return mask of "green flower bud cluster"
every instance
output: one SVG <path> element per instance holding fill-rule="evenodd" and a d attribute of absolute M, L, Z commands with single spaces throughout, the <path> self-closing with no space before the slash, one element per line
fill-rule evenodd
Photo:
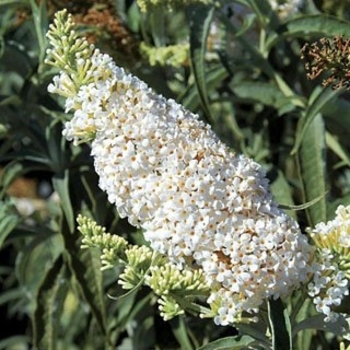
<path fill-rule="evenodd" d="M 70 14 L 68 14 L 66 10 L 62 10 L 57 15 L 53 24 L 51 24 L 47 33 L 47 37 L 52 47 L 46 51 L 46 56 L 45 63 L 53 66 L 68 73 L 67 90 L 61 93 L 64 97 L 69 97 L 77 93 L 82 85 L 89 83 L 92 79 L 91 75 L 88 73 L 92 65 L 91 60 L 85 58 L 93 56 L 94 46 L 90 45 L 86 39 L 80 37 L 78 33 L 74 30 L 75 25 Z"/>
<path fill-rule="evenodd" d="M 146 44 L 143 41 L 140 45 L 140 50 L 143 56 L 145 56 L 148 60 L 150 65 L 153 66 L 159 65 L 164 66 L 180 67 L 184 65 L 188 61 L 189 55 L 189 45 L 188 43 L 172 45 L 164 47 L 153 47 Z"/>
<path fill-rule="evenodd" d="M 183 314 L 185 308 L 192 309 L 193 305 L 189 302 L 196 296 L 207 296 L 209 292 L 208 284 L 206 284 L 204 275 L 202 270 L 198 269 L 198 270 L 188 268 L 181 271 L 175 265 L 168 262 L 161 266 L 153 266 L 150 268 L 150 272 L 145 278 L 145 284 L 149 286 L 154 292 L 161 297 L 158 300 L 161 315 L 166 321 L 178 315 Z"/>
<path fill-rule="evenodd" d="M 106 229 L 87 217 L 79 215 L 77 221 L 79 225 L 78 229 L 83 235 L 81 248 L 98 247 L 102 252 L 101 257 L 102 269 L 110 268 L 121 265 L 125 268 L 119 276 L 118 282 L 123 289 L 130 290 L 145 285 L 151 288 L 155 294 L 159 296 L 158 302 L 162 317 L 167 320 L 184 313 L 185 309 L 196 311 L 200 310 L 192 302 L 195 297 L 208 296 L 209 289 L 205 281 L 205 277 L 201 269 L 192 269 L 188 268 L 181 270 L 175 265 L 170 263 L 166 257 L 152 250 L 146 246 L 139 246 L 131 245 L 123 238 L 117 235 L 106 233 Z"/>
<path fill-rule="evenodd" d="M 102 269 L 106 269 L 111 268 L 118 264 L 125 259 L 125 251 L 129 243 L 123 238 L 117 235 L 106 233 L 106 229 L 104 227 L 100 226 L 90 218 L 80 215 L 77 218 L 78 225 L 78 230 L 82 233 L 83 237 L 82 241 L 81 248 L 98 247 L 102 252 L 101 257 Z"/>
<path fill-rule="evenodd" d="M 200 294 L 206 292 L 208 288 L 203 277 L 202 270 L 193 270 L 188 269 L 180 270 L 173 264 L 168 263 L 162 266 L 152 266 L 150 273 L 146 278 L 146 283 L 153 289 L 156 294 L 161 295 L 165 294 L 166 295 L 174 291 L 182 292 L 186 295 L 191 294 Z"/>
<path fill-rule="evenodd" d="M 154 259 L 155 253 L 149 248 L 145 246 L 131 246 L 125 251 L 126 259 L 126 265 L 123 273 L 118 277 L 120 278 L 118 282 L 122 287 L 124 289 L 132 289 L 139 285 L 143 281 L 145 276 L 148 272 L 151 265 Z"/>

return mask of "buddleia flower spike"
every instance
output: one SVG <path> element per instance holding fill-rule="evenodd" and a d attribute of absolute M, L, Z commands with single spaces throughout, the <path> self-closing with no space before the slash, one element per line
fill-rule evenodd
<path fill-rule="evenodd" d="M 264 170 L 253 160 L 233 152 L 219 140 L 212 130 L 195 115 L 171 99 L 167 99 L 156 93 L 143 82 L 116 65 L 110 56 L 103 54 L 78 36 L 69 15 L 65 11 L 58 13 L 48 35 L 52 48 L 48 53 L 48 62 L 61 70 L 49 87 L 49 91 L 65 97 L 66 112 L 73 112 L 72 118 L 65 123 L 63 133 L 66 138 L 74 143 L 89 142 L 96 172 L 99 176 L 99 187 L 108 194 L 108 200 L 115 205 L 121 217 L 127 217 L 130 223 L 144 231 L 144 236 L 154 251 L 165 255 L 179 270 L 184 270 L 189 266 L 196 266 L 202 270 L 206 285 L 211 289 L 207 301 L 214 311 L 216 324 L 226 325 L 235 322 L 242 312 L 255 313 L 263 302 L 268 298 L 286 297 L 308 279 L 311 249 L 305 236 L 301 234 L 297 223 L 280 209 L 272 197 Z"/>

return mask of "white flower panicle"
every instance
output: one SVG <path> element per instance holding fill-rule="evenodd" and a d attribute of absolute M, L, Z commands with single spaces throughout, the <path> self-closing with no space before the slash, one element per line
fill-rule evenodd
<path fill-rule="evenodd" d="M 308 286 L 308 293 L 313 299 L 315 305 L 318 312 L 325 314 L 325 321 L 334 321 L 338 318 L 338 314 L 333 311 L 334 307 L 340 305 L 345 296 L 349 295 L 350 261 L 350 206 L 346 207 L 341 205 L 337 208 L 335 219 L 327 222 L 317 224 L 314 229 L 308 230 L 313 241 L 318 249 L 312 266 L 314 272 L 313 277 Z"/>
<path fill-rule="evenodd" d="M 224 325 L 232 322 L 243 311 L 254 312 L 266 298 L 285 296 L 307 279 L 310 249 L 296 222 L 280 210 L 272 198 L 264 171 L 255 161 L 231 152 L 216 136 L 210 127 L 173 100 L 168 100 L 152 91 L 145 83 L 116 66 L 110 57 L 94 50 L 92 56 L 76 55 L 77 67 L 86 67 L 86 60 L 90 61 L 84 83 L 76 94 L 66 95 L 66 111 L 74 110 L 73 118 L 65 124 L 64 135 L 75 143 L 91 140 L 92 154 L 100 186 L 108 195 L 109 201 L 115 204 L 121 217 L 127 217 L 132 225 L 143 228 L 145 237 L 155 251 L 166 255 L 180 269 L 193 264 L 200 266 L 212 291 L 208 302 L 215 306 L 217 314 L 216 323 Z M 49 88 L 52 93 L 60 93 L 66 89 L 71 79 L 71 72 L 62 71 Z"/>

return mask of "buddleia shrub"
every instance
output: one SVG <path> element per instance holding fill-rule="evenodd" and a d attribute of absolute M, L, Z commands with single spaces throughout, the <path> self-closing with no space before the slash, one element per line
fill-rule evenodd
<path fill-rule="evenodd" d="M 348 140 L 347 136 L 348 40 L 350 36 L 346 5 L 341 14 L 324 1 L 241 1 L 103 1 L 99 2 L 33 1 L 1 3 L 1 141 L 0 146 L 1 192 L 0 223 L 3 285 L 0 298 L 7 324 L 21 320 L 22 327 L 3 334 L 0 347 L 21 346 L 42 349 L 78 348 L 125 349 L 211 349 L 216 348 L 265 349 L 346 349 L 348 337 L 349 229 Z"/>

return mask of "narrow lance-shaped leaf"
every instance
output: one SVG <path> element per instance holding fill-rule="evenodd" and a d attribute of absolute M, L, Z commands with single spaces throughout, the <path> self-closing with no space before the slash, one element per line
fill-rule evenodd
<path fill-rule="evenodd" d="M 213 90 L 220 86 L 223 80 L 227 78 L 229 75 L 228 71 L 224 68 L 220 66 L 221 67 L 216 67 L 210 70 L 206 74 L 206 86 L 207 90 Z M 183 106 L 190 110 L 196 110 L 200 102 L 197 90 L 197 88 L 191 84 L 179 97 L 178 100 Z"/>
<path fill-rule="evenodd" d="M 17 162 L 13 161 L 13 162 L 8 163 L 2 170 L 0 174 L 0 198 L 2 198 L 5 194 L 12 182 L 18 177 L 25 172 L 23 165 Z"/>
<path fill-rule="evenodd" d="M 29 336 L 13 336 L 9 337 L 0 341 L 0 349 L 24 349 L 29 348 L 30 338 Z"/>
<path fill-rule="evenodd" d="M 349 167 L 350 165 L 350 157 L 348 153 L 341 143 L 339 139 L 334 135 L 328 132 L 326 132 L 326 141 L 327 145 L 341 160 L 343 164 Z"/>
<path fill-rule="evenodd" d="M 337 92 L 329 88 L 323 89 L 316 88 L 313 92 L 309 100 L 309 105 L 306 110 L 306 111 L 299 120 L 298 125 L 298 131 L 296 135 L 296 139 L 295 144 L 290 154 L 295 154 L 300 146 L 301 143 L 304 139 L 306 137 L 305 134 L 310 125 L 319 113 L 323 111 L 323 109 L 329 102 L 333 100 L 337 93 Z"/>
<path fill-rule="evenodd" d="M 267 45 L 270 50 L 277 42 L 286 38 L 287 37 L 302 37 L 314 35 L 318 36 L 322 35 L 327 37 L 332 36 L 343 35 L 350 38 L 350 28 L 349 23 L 333 16 L 322 14 L 318 14 L 316 15 L 307 15 L 300 17 L 293 18 L 271 34 L 267 40 Z"/>
<path fill-rule="evenodd" d="M 292 191 L 290 186 L 282 171 L 278 170 L 277 176 L 275 180 L 271 183 L 271 190 L 274 196 L 274 197 L 279 204 L 281 208 L 286 209 L 290 209 L 292 208 L 294 204 L 292 196 Z M 287 213 L 295 218 L 295 214 L 293 211 L 289 211 L 291 212 Z"/>
<path fill-rule="evenodd" d="M 3 202 L 0 201 L 0 248 L 5 240 L 8 236 L 18 224 L 19 224 L 20 220 L 19 216 L 14 213 L 11 209 L 11 205 L 9 203 Z"/>
<path fill-rule="evenodd" d="M 207 88 L 206 86 L 205 63 L 205 57 L 208 34 L 209 34 L 210 24 L 212 20 L 214 12 L 214 7 L 199 5 L 190 5 L 188 11 L 188 15 L 190 31 L 190 56 L 194 75 L 199 95 L 201 99 L 202 105 L 209 122 L 212 120 L 211 113 L 209 105 Z"/>
<path fill-rule="evenodd" d="M 321 197 L 319 201 L 305 210 L 307 214 L 310 226 L 314 226 L 317 222 L 326 221 L 327 216 L 326 213 L 326 198 L 325 200 L 326 186 L 325 163 L 326 162 L 325 147 L 325 133 L 324 122 L 322 117 L 319 113 L 313 120 L 311 124 L 306 131 L 299 151 L 297 157 L 301 182 L 304 196 L 304 201 L 310 201 L 318 197 Z"/>
<path fill-rule="evenodd" d="M 255 341 L 252 337 L 245 335 L 242 336 L 238 335 L 239 336 L 228 337 L 219 339 L 215 341 L 209 343 L 199 348 L 198 350 L 233 350 L 237 349 L 238 350 L 250 345 Z"/>
<path fill-rule="evenodd" d="M 234 92 L 238 97 L 249 100 L 261 103 L 268 106 L 272 106 L 279 110 L 288 107 L 289 110 L 294 108 L 292 102 L 292 98 L 285 96 L 279 88 L 275 83 L 251 82 L 240 82 L 235 85 L 232 84 L 232 88 Z"/>
<path fill-rule="evenodd" d="M 172 329 L 174 335 L 181 346 L 181 349 L 186 350 L 192 350 L 193 348 L 188 334 L 188 330 L 185 324 L 184 318 L 180 315 L 169 322 L 171 323 Z"/>
<path fill-rule="evenodd" d="M 45 55 L 46 45 L 46 38 L 45 34 L 47 30 L 48 26 L 47 17 L 48 19 L 46 8 L 46 1 L 40 2 L 40 6 L 39 4 L 38 6 L 34 0 L 30 0 L 30 3 L 32 11 L 34 22 L 34 26 L 36 31 L 39 47 L 39 55 L 40 61 L 43 61 Z"/>
<path fill-rule="evenodd" d="M 334 322 L 324 322 L 324 315 L 319 314 L 304 319 L 293 328 L 293 335 L 294 335 L 301 331 L 305 331 L 307 329 L 319 330 L 332 333 L 341 337 L 348 337 L 350 330 L 350 326 L 346 316 L 339 314 L 338 319 Z"/>
<path fill-rule="evenodd" d="M 34 348 L 39 350 L 43 349 L 48 350 L 56 349 L 55 333 L 57 329 L 57 325 L 55 321 L 55 297 L 59 287 L 63 262 L 62 255 L 55 262 L 49 271 L 48 271 L 38 292 L 37 299 L 37 306 L 33 316 Z"/>
<path fill-rule="evenodd" d="M 272 336 L 272 350 L 278 350 L 282 349 L 287 350 L 292 350 L 292 344 L 291 327 L 289 317 L 286 309 L 285 309 L 281 299 L 273 300 L 269 299 L 268 302 L 268 313 L 270 328 Z"/>
<path fill-rule="evenodd" d="M 68 258 L 68 264 L 71 271 L 85 300 L 91 308 L 91 311 L 106 341 L 106 349 L 109 348 L 109 337 L 107 329 L 106 312 L 105 307 L 102 276 L 100 259 L 96 251 L 92 249 L 82 250 L 79 248 L 80 236 L 74 233 L 72 234 L 69 232 L 66 220 L 62 219 L 62 228 L 61 232 L 63 237 L 64 243 Z"/>
<path fill-rule="evenodd" d="M 61 202 L 62 204 L 62 209 L 66 218 L 68 225 L 69 229 L 69 233 L 74 231 L 75 222 L 74 224 L 74 217 L 72 205 L 70 198 L 69 185 L 69 172 L 67 168 L 62 176 L 57 175 L 53 177 L 52 182 L 54 189 L 58 194 Z"/>

